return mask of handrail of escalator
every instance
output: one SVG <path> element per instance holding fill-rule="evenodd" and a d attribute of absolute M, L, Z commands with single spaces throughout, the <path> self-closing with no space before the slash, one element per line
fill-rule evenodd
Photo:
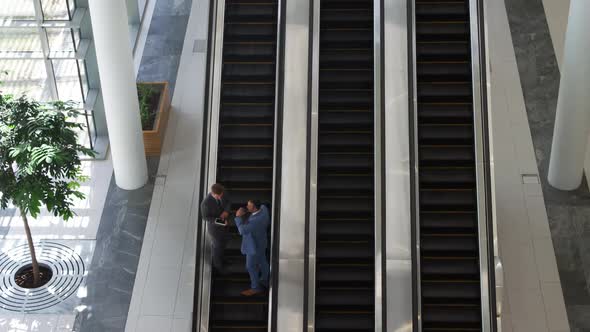
<path fill-rule="evenodd" d="M 415 15 L 416 9 L 415 0 L 408 0 L 407 12 L 408 50 L 408 87 L 409 127 L 409 139 L 410 147 L 409 151 L 410 167 L 410 192 L 412 248 L 411 252 L 412 260 L 412 294 L 413 301 L 412 305 L 413 311 L 413 320 L 412 325 L 415 331 L 422 331 L 422 315 L 421 290 L 420 251 L 419 202 L 419 189 L 417 185 L 417 180 L 419 176 L 418 161 L 419 146 L 418 135 L 417 83 L 416 44 L 416 19 Z"/>
<path fill-rule="evenodd" d="M 493 181 L 494 176 L 491 162 L 492 152 L 490 144 L 491 130 L 491 119 L 489 93 L 489 72 L 487 33 L 487 19 L 484 0 L 470 0 L 471 16 L 477 18 L 472 23 L 472 49 L 474 46 L 474 38 L 478 41 L 477 48 L 479 57 L 475 59 L 479 70 L 479 81 L 475 82 L 480 88 L 479 99 L 481 116 L 480 121 L 481 127 L 481 148 L 483 152 L 484 187 L 486 199 L 485 210 L 486 220 L 480 220 L 479 229 L 486 229 L 487 254 L 488 267 L 487 271 L 481 271 L 481 277 L 487 276 L 488 282 L 488 291 L 489 325 L 491 331 L 497 331 L 502 307 L 501 296 L 496 295 L 496 290 L 503 287 L 503 270 L 501 261 L 498 254 L 497 229 L 494 198 L 495 193 Z"/>
<path fill-rule="evenodd" d="M 493 203 L 490 160 L 491 154 L 489 138 L 489 121 L 490 117 L 488 105 L 488 95 L 487 90 L 488 70 L 486 48 L 484 13 L 484 0 L 469 0 L 470 19 L 473 90 L 473 100 L 476 162 L 479 242 L 482 328 L 483 331 L 497 331 L 496 318 L 495 272 Z"/>
<path fill-rule="evenodd" d="M 278 289 L 279 278 L 278 277 L 278 270 L 279 266 L 277 257 L 279 257 L 280 223 L 281 182 L 282 144 L 283 111 L 284 71 L 285 62 L 284 57 L 285 12 L 286 8 L 283 0 L 278 0 L 278 5 L 276 59 L 277 63 L 276 68 L 275 101 L 274 138 L 273 183 L 272 181 L 273 190 L 272 203 L 270 244 L 270 258 L 269 302 L 268 321 L 269 331 L 277 331 Z"/>
<path fill-rule="evenodd" d="M 198 204 L 207 195 L 209 185 L 215 182 L 217 161 L 220 99 L 223 38 L 225 0 L 210 1 L 209 31 L 206 87 L 203 129 L 203 148 L 201 162 L 201 187 Z M 209 325 L 210 296 L 212 271 L 211 266 L 210 242 L 207 235 L 206 224 L 202 221 L 199 210 L 196 218 L 198 222 L 198 230 L 196 236 L 196 247 L 195 288 L 193 314 L 193 331 L 203 332 L 208 331 Z"/>

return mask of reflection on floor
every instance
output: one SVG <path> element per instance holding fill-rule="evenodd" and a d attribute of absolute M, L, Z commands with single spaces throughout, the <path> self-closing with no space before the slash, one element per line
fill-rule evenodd
<path fill-rule="evenodd" d="M 158 0 L 155 7 L 150 26 L 138 75 L 138 81 L 170 81 L 171 97 L 175 89 L 177 73 L 180 61 L 192 0 Z"/>
<path fill-rule="evenodd" d="M 81 309 L 76 322 L 77 331 L 123 331 L 124 329 L 140 253 L 155 181 L 155 176 L 158 168 L 159 158 L 148 158 L 148 165 L 149 179 L 148 184 L 138 190 L 130 191 L 123 190 L 117 187 L 113 177 L 111 181 L 101 221 L 96 238 L 96 246 L 88 274 L 86 296 L 83 300 Z"/>
<path fill-rule="evenodd" d="M 560 74 L 542 0 L 505 0 L 509 17 L 510 26 L 530 125 L 549 222 L 570 325 L 572 331 L 590 331 L 590 194 L 586 180 L 577 191 L 563 192 L 554 189 L 547 184 L 547 174 L 558 93 Z"/>

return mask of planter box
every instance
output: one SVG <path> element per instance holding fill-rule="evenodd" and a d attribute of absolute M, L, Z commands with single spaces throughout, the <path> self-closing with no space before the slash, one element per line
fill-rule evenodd
<path fill-rule="evenodd" d="M 169 117 L 170 109 L 171 111 L 168 82 L 140 82 L 137 84 L 146 85 L 150 85 L 154 88 L 160 91 L 160 96 L 156 118 L 154 124 L 154 128 L 151 130 L 143 130 L 143 137 L 145 152 L 147 156 L 157 156 L 161 154 L 161 150 Z"/>

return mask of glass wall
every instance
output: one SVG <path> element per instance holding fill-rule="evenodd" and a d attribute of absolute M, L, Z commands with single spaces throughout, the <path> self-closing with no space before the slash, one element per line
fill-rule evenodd
<path fill-rule="evenodd" d="M 86 65 L 86 55 L 92 38 L 86 39 L 81 38 L 81 23 L 88 14 L 87 8 L 79 8 L 75 0 L 0 0 L 0 68 L 2 85 L 0 89 L 3 93 L 19 96 L 24 94 L 40 102 L 47 102 L 55 100 L 72 101 L 80 114 L 78 121 L 84 125 L 84 130 L 80 136 L 81 143 L 93 149 L 96 139 L 96 125 L 94 121 L 94 106 L 96 98 L 90 99 L 88 95 L 97 95 L 90 93 Z"/>

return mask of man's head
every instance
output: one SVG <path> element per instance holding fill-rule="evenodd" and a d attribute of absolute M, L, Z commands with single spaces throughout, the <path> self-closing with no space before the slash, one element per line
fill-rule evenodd
<path fill-rule="evenodd" d="M 219 200 L 221 200 L 223 196 L 224 192 L 224 186 L 220 184 L 216 183 L 211 186 L 211 195 L 215 198 Z"/>
<path fill-rule="evenodd" d="M 253 213 L 258 211 L 261 207 L 261 202 L 258 200 L 249 200 L 247 206 L 248 212 Z"/>

